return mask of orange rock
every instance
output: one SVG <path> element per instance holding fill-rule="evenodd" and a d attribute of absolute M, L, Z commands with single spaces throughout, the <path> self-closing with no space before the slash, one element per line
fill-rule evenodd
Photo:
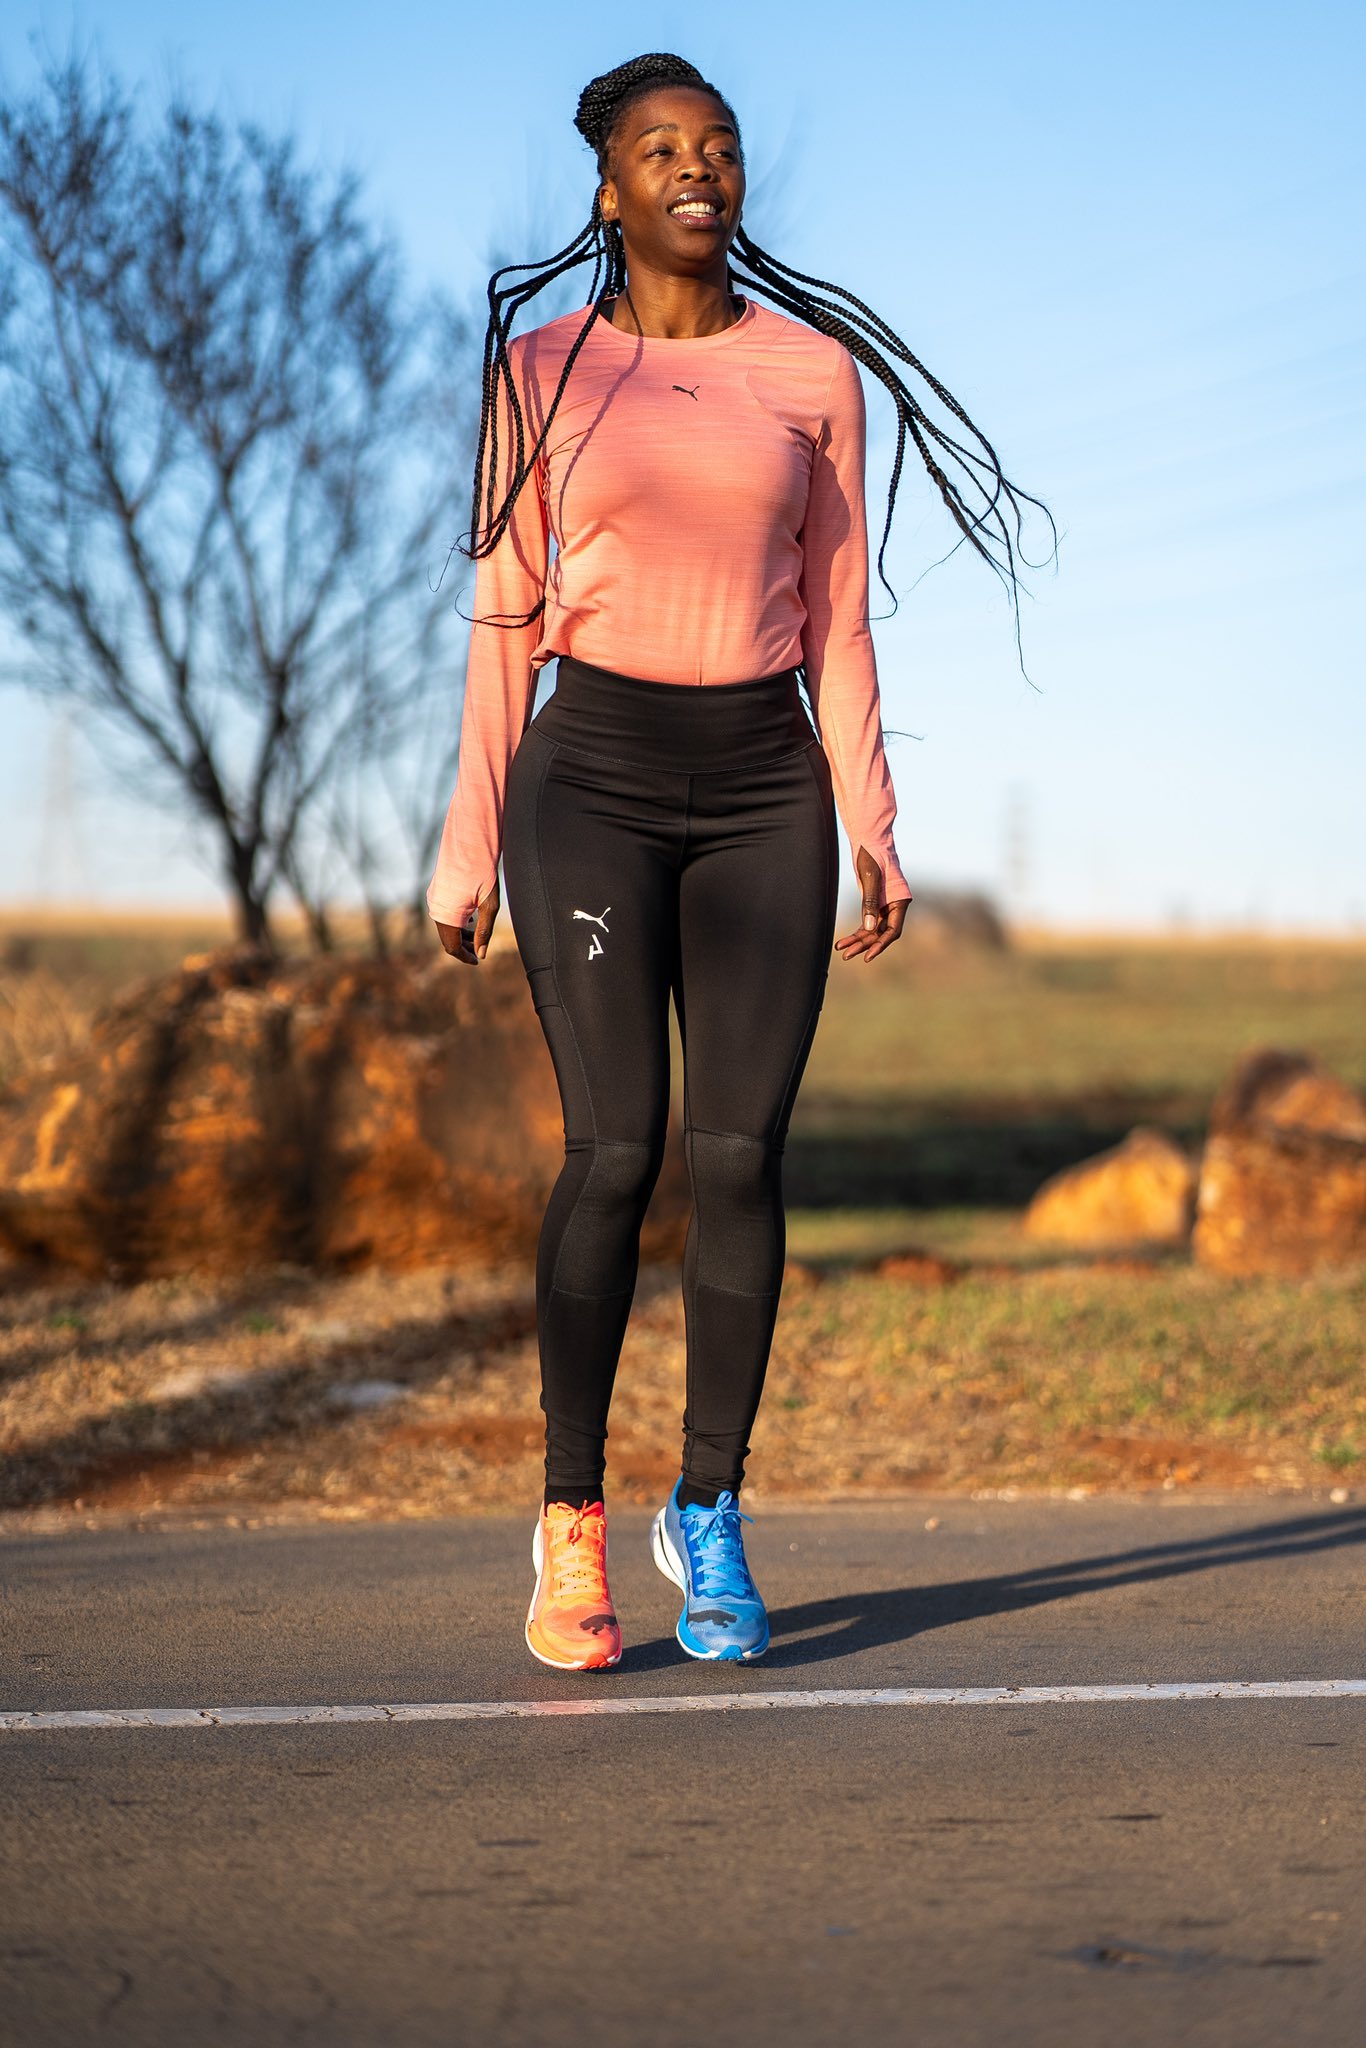
<path fill-rule="evenodd" d="M 0 1248 L 128 1278 L 188 1269 L 231 1273 L 282 1261 L 330 1266 L 397 1266 L 529 1252 L 564 1151 L 555 1078 L 516 953 L 491 953 L 477 970 L 460 968 L 439 953 L 382 961 L 347 956 L 280 964 L 244 948 L 187 960 L 176 975 L 132 990 L 97 1019 L 86 1048 L 0 1097 Z M 675 1136 L 642 1239 L 646 1256 L 679 1252 L 688 1208 L 685 1169 Z"/>
<path fill-rule="evenodd" d="M 1099 1249 L 1140 1244 L 1183 1244 L 1189 1235 L 1195 1186 L 1195 1169 L 1184 1151 L 1161 1131 L 1140 1125 L 1130 1132 L 1121 1144 L 1051 1178 L 1035 1195 L 1026 1212 L 1023 1225 L 1029 1236 L 1075 1246 Z"/>
<path fill-rule="evenodd" d="M 1366 1105 L 1361 1096 L 1304 1052 L 1267 1048 L 1245 1055 L 1217 1097 L 1211 1111 L 1211 1131 L 1222 1131 L 1254 1125 L 1366 1139 Z"/>
<path fill-rule="evenodd" d="M 1266 1049 L 1245 1056 L 1215 1100 L 1200 1178 L 1193 1248 L 1198 1262 L 1221 1272 L 1297 1275 L 1366 1261 L 1366 1102 L 1305 1052 Z"/>

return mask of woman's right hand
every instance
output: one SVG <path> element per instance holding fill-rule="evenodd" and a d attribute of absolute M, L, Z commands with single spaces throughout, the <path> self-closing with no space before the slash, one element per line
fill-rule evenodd
<path fill-rule="evenodd" d="M 479 905 L 473 926 L 453 926 L 436 921 L 436 929 L 442 946 L 447 954 L 465 964 L 478 965 L 484 956 L 500 908 L 500 891 L 496 880 L 489 893 Z"/>

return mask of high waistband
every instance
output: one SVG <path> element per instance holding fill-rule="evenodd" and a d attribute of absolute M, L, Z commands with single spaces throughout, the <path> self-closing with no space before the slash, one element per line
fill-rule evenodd
<path fill-rule="evenodd" d="M 657 682 L 623 675 L 561 656 L 557 661 L 555 690 L 532 722 L 542 735 L 568 750 L 676 772 L 714 772 L 755 766 L 806 747 L 817 737 L 802 700 L 795 669 L 736 683 L 696 686 Z"/>

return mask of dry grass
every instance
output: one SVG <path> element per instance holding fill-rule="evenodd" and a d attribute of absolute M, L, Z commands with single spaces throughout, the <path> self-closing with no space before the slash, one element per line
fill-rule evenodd
<path fill-rule="evenodd" d="M 105 996 L 96 983 L 56 975 L 48 968 L 38 968 L 19 977 L 7 976 L 0 980 L 0 1086 L 35 1069 L 50 1059 L 59 1060 L 78 1049 L 86 1036 L 93 1016 Z"/>
<path fill-rule="evenodd" d="M 1219 1485 L 1295 1488 L 1349 1484 L 1366 1451 L 1366 1284 L 1359 1275 L 1310 1283 L 1221 1281 L 1178 1260 L 1041 1263 L 997 1220 L 999 1257 L 934 1286 L 837 1263 L 791 1270 L 751 1467 L 756 1499 L 870 1491 Z M 285 1271 L 236 1288 L 185 1279 L 132 1287 L 9 1283 L 0 1333 L 0 1505 L 77 1515 L 177 1512 L 413 1516 L 526 1505 L 540 1485 L 540 1440 L 533 1305 L 526 1271 L 335 1278 Z M 609 1454 L 614 1498 L 650 1501 L 677 1470 L 684 1338 L 676 1268 L 644 1273 L 618 1381 Z M 381 1406 L 349 1407 L 379 1381 L 389 1387 Z"/>
<path fill-rule="evenodd" d="M 93 925 L 88 914 L 10 909 L 0 913 L 0 1089 L 51 1060 L 59 1060 L 80 1048 L 95 1013 L 131 980 L 172 970 L 188 952 L 226 943 L 232 934 L 226 920 L 215 917 L 144 913 L 113 915 Z"/>

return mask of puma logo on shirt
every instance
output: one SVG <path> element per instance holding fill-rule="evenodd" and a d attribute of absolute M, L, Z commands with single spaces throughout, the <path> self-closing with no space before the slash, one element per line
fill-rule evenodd
<path fill-rule="evenodd" d="M 700 386 L 691 388 L 683 386 L 679 384 L 675 384 L 671 387 L 674 391 L 687 395 L 696 402 L 700 402 L 697 398 L 697 394 Z"/>

